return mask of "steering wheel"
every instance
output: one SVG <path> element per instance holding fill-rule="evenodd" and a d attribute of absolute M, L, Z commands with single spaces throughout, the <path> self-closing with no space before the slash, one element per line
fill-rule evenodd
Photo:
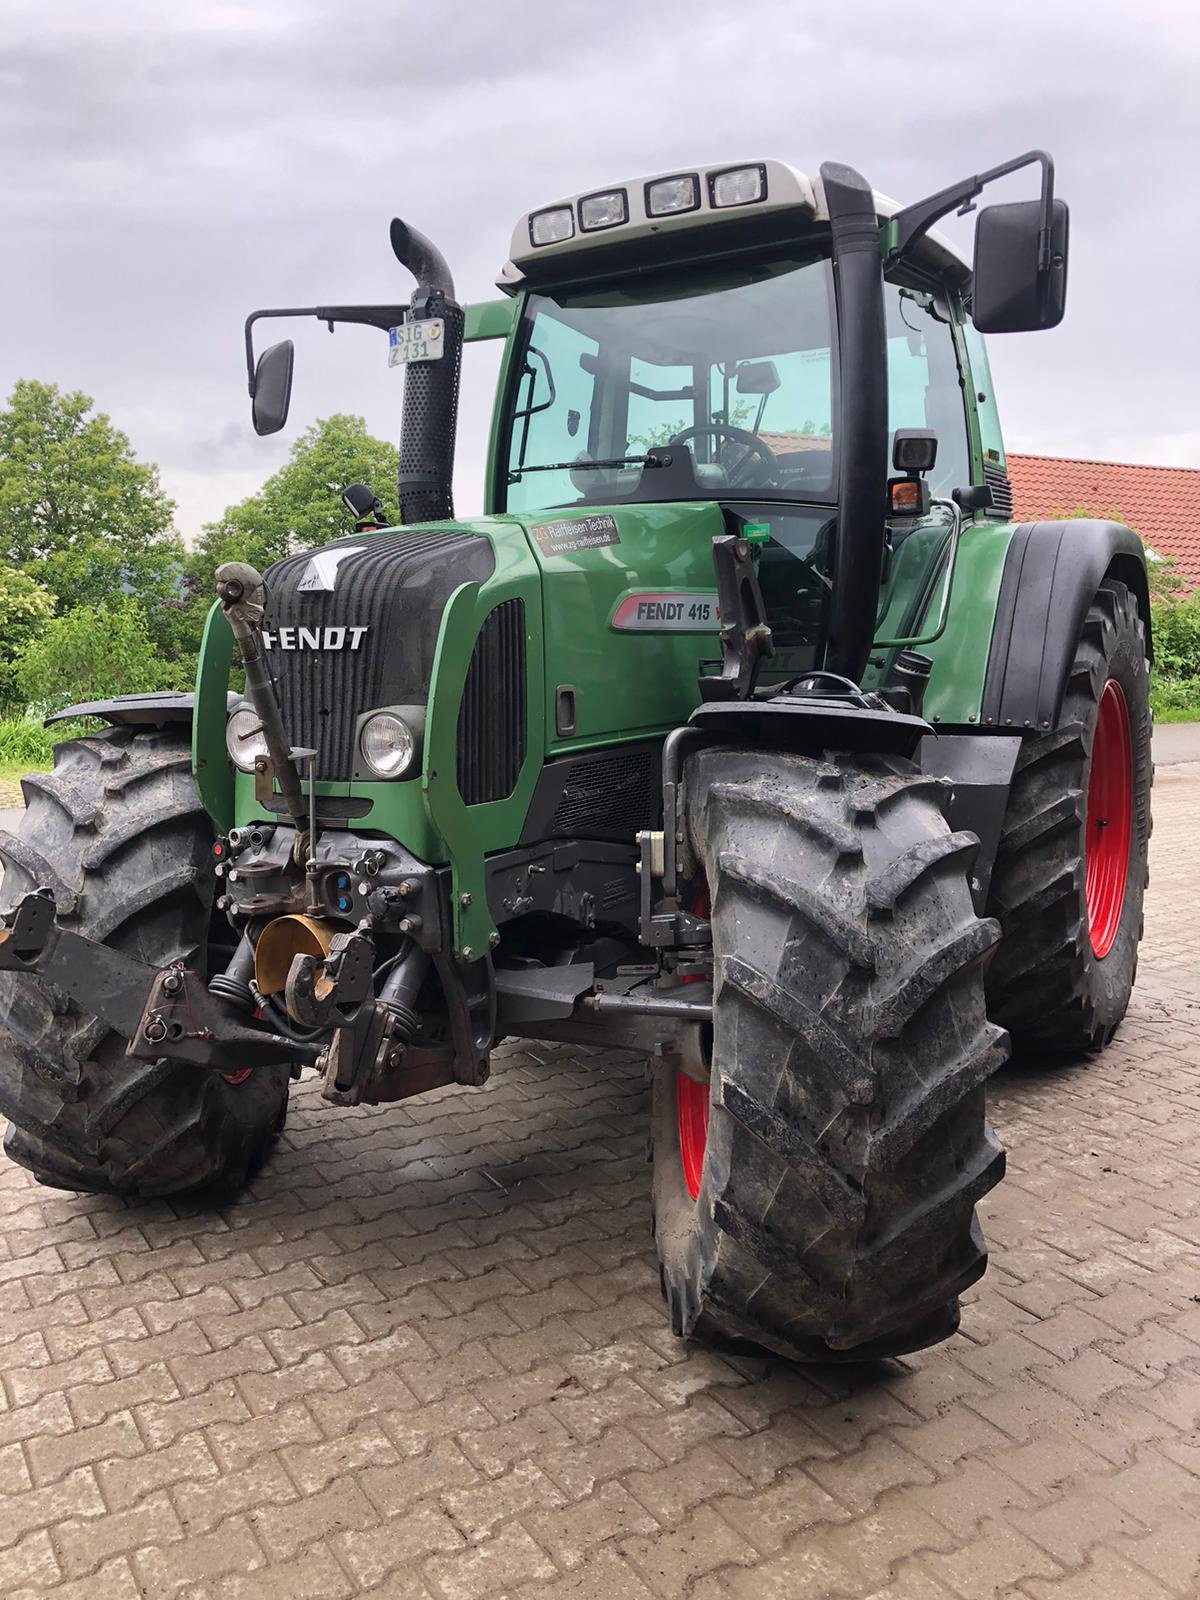
<path fill-rule="evenodd" d="M 757 457 L 764 471 L 763 481 L 777 479 L 779 468 L 778 458 L 759 436 L 745 429 L 725 423 L 712 423 L 685 428 L 668 441 L 670 446 L 680 445 L 700 436 L 713 436 L 729 438 L 746 447 L 743 454 L 727 473 L 730 485 L 739 486 L 748 484 L 747 463 Z"/>

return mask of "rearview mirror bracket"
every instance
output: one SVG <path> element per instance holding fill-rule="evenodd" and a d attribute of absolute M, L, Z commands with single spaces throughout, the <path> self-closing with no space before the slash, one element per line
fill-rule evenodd
<path fill-rule="evenodd" d="M 1052 265 L 1052 222 L 1054 191 L 1054 164 L 1050 156 L 1042 150 L 1033 150 L 953 185 L 900 211 L 891 219 L 892 243 L 885 260 L 885 268 L 892 265 L 906 255 L 932 225 L 953 210 L 962 215 L 974 210 L 974 201 L 988 183 L 1035 163 L 1042 167 L 1041 206 L 1037 264 L 1039 273 L 1049 273 Z"/>

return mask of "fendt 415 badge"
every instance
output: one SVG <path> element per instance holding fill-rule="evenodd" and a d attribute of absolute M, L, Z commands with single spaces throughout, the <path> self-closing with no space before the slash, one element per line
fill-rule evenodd
<path fill-rule="evenodd" d="M 541 206 L 519 218 L 495 300 L 462 307 L 443 255 L 413 228 L 393 220 L 391 248 L 416 285 L 409 300 L 254 312 L 245 327 L 254 428 L 283 428 L 293 381 L 292 340 L 255 347 L 264 320 L 303 317 L 379 328 L 404 379 L 396 526 L 385 526 L 372 487 L 347 487 L 348 537 L 258 570 L 234 560 L 219 569 L 193 695 L 137 695 L 64 709 L 110 726 L 58 746 L 54 774 L 29 777 L 20 833 L 1 836 L 0 1093 L 8 1153 L 52 1186 L 150 1197 L 239 1182 L 260 1164 L 283 1123 L 291 1079 L 314 1070 L 332 1104 L 373 1104 L 488 1080 L 494 1044 L 510 1035 L 643 1050 L 652 1065 L 653 1223 L 671 1325 L 679 1335 L 748 1340 L 796 1360 L 866 1360 L 935 1344 L 957 1327 L 959 1295 L 986 1266 L 975 1204 L 1002 1176 L 1004 1156 L 985 1118 L 985 1084 L 1011 1046 L 1077 1054 L 1102 1050 L 1125 1015 L 1136 966 L 1149 834 L 1148 592 L 1141 541 L 1111 521 L 1015 523 L 983 337 L 1055 327 L 1064 313 L 1069 225 L 1047 155 L 1033 151 L 899 208 L 844 165 L 807 175 L 772 159 L 648 175 Z M 451 485 L 463 345 L 494 340 L 501 354 L 483 516 L 455 517 Z M 1036 170 L 1037 196 L 978 210 L 971 266 L 933 228 L 999 177 Z"/>

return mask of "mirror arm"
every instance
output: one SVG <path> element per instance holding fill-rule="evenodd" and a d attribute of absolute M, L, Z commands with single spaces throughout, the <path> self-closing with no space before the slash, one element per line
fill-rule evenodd
<path fill-rule="evenodd" d="M 376 327 L 385 332 L 401 324 L 409 315 L 409 307 L 393 305 L 369 305 L 268 309 L 255 310 L 246 319 L 244 332 L 249 394 L 254 397 L 255 361 L 253 343 L 253 326 L 259 319 L 313 317 L 328 324 L 331 333 L 337 323 L 356 324 Z"/>
<path fill-rule="evenodd" d="M 885 259 L 885 266 L 891 266 L 908 252 L 932 225 L 954 209 L 961 215 L 973 209 L 973 202 L 988 183 L 1035 163 L 1042 166 L 1041 225 L 1039 235 L 1038 272 L 1049 271 L 1051 264 L 1051 221 L 1053 198 L 1054 165 L 1051 158 L 1045 151 L 1033 150 L 949 187 L 896 213 L 891 220 L 895 230 L 894 242 Z"/>

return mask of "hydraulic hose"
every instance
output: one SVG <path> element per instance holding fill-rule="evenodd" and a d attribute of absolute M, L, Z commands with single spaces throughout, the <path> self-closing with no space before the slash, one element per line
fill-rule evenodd
<path fill-rule="evenodd" d="M 247 692 L 261 723 L 263 734 L 285 805 L 299 833 L 306 833 L 308 826 L 305 802 L 299 776 L 290 754 L 291 747 L 263 651 L 261 625 L 264 616 L 266 596 L 263 576 L 244 562 L 226 562 L 219 567 L 216 575 L 218 596 L 238 645 L 245 671 Z"/>

